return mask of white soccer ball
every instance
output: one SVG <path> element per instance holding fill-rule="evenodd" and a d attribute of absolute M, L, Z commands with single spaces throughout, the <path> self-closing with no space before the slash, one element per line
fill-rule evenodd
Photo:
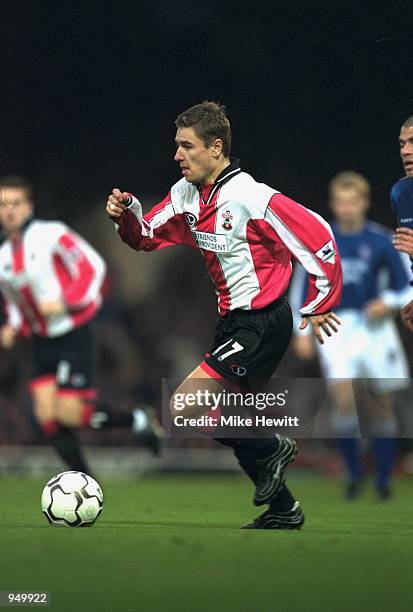
<path fill-rule="evenodd" d="M 49 523 L 54 526 L 83 527 L 93 525 L 101 513 L 103 506 L 103 495 L 101 487 L 92 477 L 82 472 L 74 471 L 67 471 L 58 474 L 48 481 L 43 490 L 41 501 L 41 508 Z"/>

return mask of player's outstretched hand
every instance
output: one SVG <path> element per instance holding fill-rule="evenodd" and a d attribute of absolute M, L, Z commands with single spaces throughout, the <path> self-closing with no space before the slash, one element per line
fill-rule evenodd
<path fill-rule="evenodd" d="M 338 316 L 333 312 L 329 312 L 323 314 L 304 317 L 302 321 L 299 329 L 302 330 L 306 328 L 309 322 L 311 323 L 314 334 L 317 340 L 320 344 L 324 344 L 324 339 L 322 334 L 322 330 L 328 337 L 332 336 L 332 332 L 339 332 L 339 326 L 342 323 Z"/>
<path fill-rule="evenodd" d="M 109 216 L 115 218 L 120 217 L 126 207 L 124 202 L 128 199 L 129 193 L 127 192 L 121 192 L 118 188 L 114 188 L 111 195 L 109 195 L 106 205 L 106 211 Z"/>
<path fill-rule="evenodd" d="M 413 332 L 413 300 L 412 300 L 402 308 L 400 314 L 401 314 L 401 318 L 404 325 L 410 332 Z"/>
<path fill-rule="evenodd" d="M 413 257 L 413 230 L 409 228 L 405 227 L 398 227 L 393 237 L 393 244 L 396 250 L 407 254 L 411 257 Z"/>

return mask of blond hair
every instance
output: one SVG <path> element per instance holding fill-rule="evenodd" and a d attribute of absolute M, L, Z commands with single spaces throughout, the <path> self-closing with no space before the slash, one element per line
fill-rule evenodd
<path fill-rule="evenodd" d="M 369 198 L 371 189 L 370 188 L 370 184 L 364 176 L 354 171 L 343 171 L 332 178 L 329 183 L 328 189 L 331 196 L 336 189 L 354 189 L 361 195 L 366 198 Z"/>

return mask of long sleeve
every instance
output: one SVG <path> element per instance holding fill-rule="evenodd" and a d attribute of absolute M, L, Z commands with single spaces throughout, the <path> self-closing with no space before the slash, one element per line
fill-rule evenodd
<path fill-rule="evenodd" d="M 389 279 L 388 286 L 381 292 L 379 296 L 390 308 L 399 309 L 409 301 L 413 299 L 413 290 L 409 283 L 409 267 L 410 259 L 406 254 L 397 252 L 394 248 L 389 237 L 383 254 L 382 269 L 388 273 Z"/>
<path fill-rule="evenodd" d="M 170 192 L 159 204 L 153 207 L 149 213 L 143 216 L 141 202 L 133 195 L 131 205 L 115 221 L 115 225 L 121 239 L 132 248 L 136 250 L 152 251 L 175 245 L 182 244 L 197 248 L 185 218 L 183 211 L 178 209 L 172 202 Z"/>
<path fill-rule="evenodd" d="M 106 266 L 102 258 L 89 243 L 63 223 L 59 222 L 36 222 L 31 231 L 25 238 L 24 252 L 28 253 L 32 250 L 34 254 L 33 259 L 24 256 L 26 269 L 29 281 L 25 289 L 26 301 L 30 302 L 30 307 L 38 312 L 36 316 L 40 317 L 39 305 L 45 302 L 63 299 L 69 311 L 80 311 L 88 308 L 92 305 L 100 305 L 101 297 L 101 287 L 105 278 Z"/>
<path fill-rule="evenodd" d="M 1 247 L 0 256 L 1 268 L 0 288 L 6 301 L 8 321 L 21 332 L 22 325 L 30 329 L 34 334 L 47 337 L 59 336 L 91 320 L 99 309 L 102 299 L 101 292 L 106 270 L 105 262 L 89 243 L 63 223 L 58 221 L 48 221 L 32 220 L 30 224 L 19 240 L 13 244 L 11 240 Z M 45 316 L 42 307 L 45 303 L 62 300 L 66 307 L 60 314 Z"/>
<path fill-rule="evenodd" d="M 88 305 L 99 294 L 104 278 L 106 267 L 102 259 L 91 246 L 72 231 L 68 230 L 59 237 L 52 255 L 53 265 L 56 277 L 59 282 L 63 298 L 69 309 L 80 309 Z"/>
<path fill-rule="evenodd" d="M 271 199 L 267 208 L 265 218 L 276 231 L 280 239 L 297 260 L 302 264 L 309 274 L 309 284 L 306 298 L 300 310 L 301 315 L 321 314 L 331 310 L 340 303 L 342 291 L 342 272 L 340 259 L 331 228 L 321 216 L 282 194 L 276 192 Z"/>

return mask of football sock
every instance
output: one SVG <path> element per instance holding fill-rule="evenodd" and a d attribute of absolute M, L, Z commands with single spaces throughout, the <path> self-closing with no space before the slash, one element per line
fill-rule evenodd
<path fill-rule="evenodd" d="M 397 454 L 397 441 L 395 438 L 385 437 L 380 438 L 373 438 L 372 443 L 372 447 L 376 470 L 376 488 L 381 489 L 387 487 L 389 482 L 396 458 Z"/>
<path fill-rule="evenodd" d="M 242 438 L 239 445 L 242 450 L 248 453 L 256 459 L 262 459 L 270 455 L 276 451 L 278 447 L 278 441 L 274 438 Z"/>
<path fill-rule="evenodd" d="M 238 445 L 233 449 L 236 457 L 240 466 L 253 482 L 256 485 L 257 479 L 256 461 L 247 450 L 240 445 Z"/>
<path fill-rule="evenodd" d="M 278 446 L 278 441 L 274 438 L 232 438 L 214 437 L 213 439 L 219 443 L 232 448 L 239 461 L 239 457 L 247 457 L 252 461 L 266 457 L 276 451 Z"/>
<path fill-rule="evenodd" d="M 331 417 L 332 426 L 334 431 L 337 436 L 337 444 L 345 464 L 349 480 L 351 481 L 360 480 L 363 476 L 360 448 L 360 433 L 357 414 L 355 412 L 345 413 L 335 410 Z"/>
<path fill-rule="evenodd" d="M 363 476 L 360 448 L 360 440 L 357 438 L 343 438 L 337 438 L 337 443 L 346 467 L 349 479 L 352 481 L 360 480 Z"/>
<path fill-rule="evenodd" d="M 256 462 L 254 456 L 241 444 L 239 444 L 234 446 L 234 453 L 238 460 L 239 464 L 243 470 L 256 485 Z M 269 507 L 271 511 L 284 512 L 290 510 L 296 501 L 285 483 L 281 487 L 278 493 L 274 499 L 270 500 Z"/>
<path fill-rule="evenodd" d="M 84 458 L 80 448 L 79 442 L 76 435 L 72 430 L 61 425 L 59 425 L 52 430 L 50 424 L 45 426 L 41 426 L 47 438 L 55 449 L 60 457 L 70 469 L 83 472 L 90 474 L 90 470 Z"/>

